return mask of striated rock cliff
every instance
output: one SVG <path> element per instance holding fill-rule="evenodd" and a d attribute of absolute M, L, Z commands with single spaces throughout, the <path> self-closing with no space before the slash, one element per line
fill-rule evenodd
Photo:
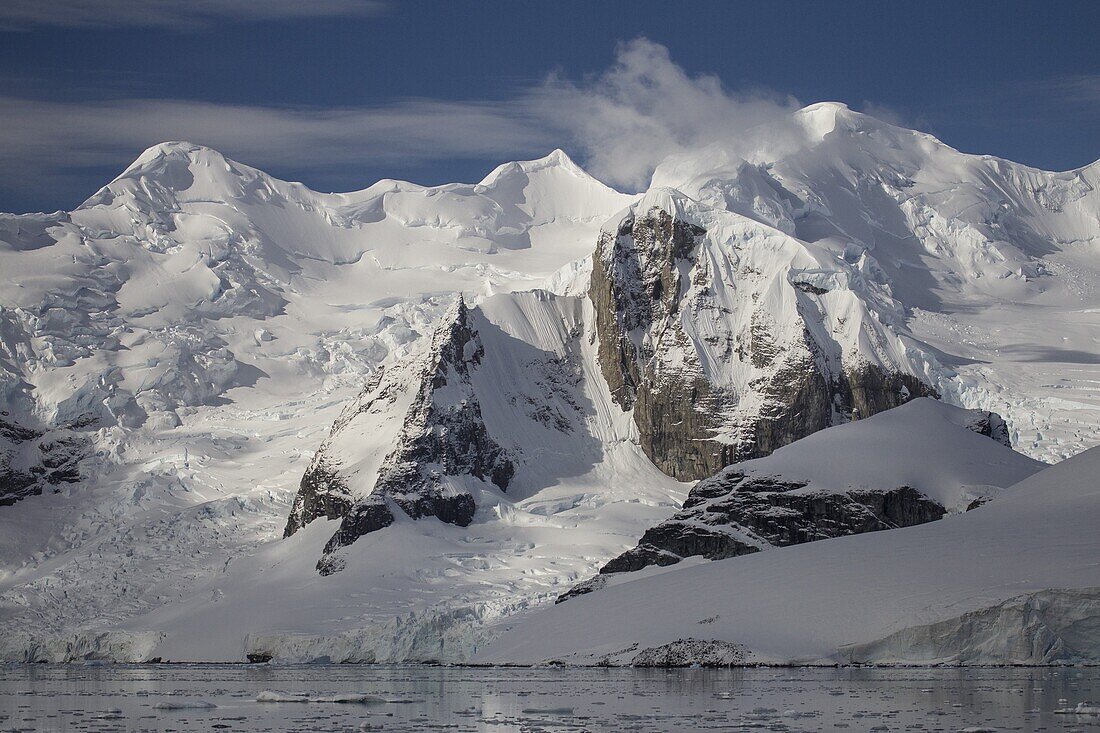
<path fill-rule="evenodd" d="M 914 397 L 936 394 L 927 377 L 932 359 L 901 340 L 897 304 L 866 281 L 855 268 L 828 251 L 794 239 L 780 231 L 733 213 L 712 209 L 670 189 L 656 189 L 603 230 L 594 255 L 589 294 L 596 312 L 600 366 L 617 402 L 625 410 L 632 410 L 644 451 L 662 471 L 681 480 L 701 479 L 734 462 L 762 456 L 810 433 L 897 406 Z"/>

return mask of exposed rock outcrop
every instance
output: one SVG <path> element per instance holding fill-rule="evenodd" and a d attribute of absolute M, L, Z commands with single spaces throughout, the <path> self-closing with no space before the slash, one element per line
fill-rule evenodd
<path fill-rule="evenodd" d="M 579 596 L 594 592 L 601 589 L 606 585 L 607 575 L 603 574 L 598 574 L 590 578 L 575 585 L 564 593 L 560 594 L 555 600 L 555 604 L 560 603 Z"/>
<path fill-rule="evenodd" d="M 895 306 L 876 291 L 854 292 L 865 285 L 849 266 L 762 224 L 728 212 L 709 209 L 672 190 L 654 190 L 601 234 L 594 257 L 589 294 L 595 308 L 601 368 L 618 404 L 634 416 L 643 450 L 663 472 L 682 480 L 701 479 L 734 462 L 766 455 L 775 449 L 828 426 L 872 415 L 916 397 L 936 394 L 900 342 L 871 311 L 890 312 Z"/>
<path fill-rule="evenodd" d="M 1001 416 L 994 412 L 988 411 L 976 411 L 977 413 L 974 419 L 967 424 L 967 428 L 981 435 L 989 437 L 1002 445 L 1011 448 L 1012 442 L 1007 423 Z"/>
<path fill-rule="evenodd" d="M 470 372 L 480 364 L 485 352 L 464 301 L 458 301 L 434 336 L 429 353 L 411 384 L 407 370 L 392 374 L 380 374 L 334 425 L 329 438 L 320 448 L 303 478 L 284 534 L 288 537 L 317 517 L 342 520 L 339 528 L 325 547 L 326 555 L 353 543 L 359 537 L 392 524 L 396 508 L 414 519 L 435 517 L 444 522 L 466 527 L 472 520 L 476 507 L 473 496 L 463 486 L 462 477 L 474 478 L 506 490 L 515 470 L 511 460 L 486 429 L 477 397 L 470 381 Z M 393 448 L 379 465 L 372 489 L 358 497 L 348 481 L 356 469 L 338 465 L 331 455 L 333 443 L 345 437 L 344 432 L 358 414 L 375 413 L 382 418 L 407 404 Z M 317 567 L 324 572 L 338 570 L 338 563 L 323 558 Z"/>
<path fill-rule="evenodd" d="M 607 563 L 599 572 L 613 573 L 639 570 L 650 565 L 670 565 L 692 555 L 714 560 L 757 552 L 768 546 L 784 546 L 841 536 L 910 526 L 942 518 L 947 509 L 909 487 L 832 493 L 821 491 L 802 492 L 806 482 L 788 482 L 769 477 L 750 477 L 734 472 L 723 472 L 693 488 L 682 510 L 669 520 L 647 530 L 637 546 Z"/>
<path fill-rule="evenodd" d="M 670 668 L 698 666 L 703 667 L 730 667 L 742 664 L 746 658 L 745 649 L 740 645 L 720 640 L 710 640 L 686 638 L 656 647 L 644 649 L 630 660 L 630 666 Z"/>
<path fill-rule="evenodd" d="M 65 485 L 79 483 L 83 478 L 81 463 L 90 453 L 90 441 L 78 432 L 66 429 L 44 430 L 29 427 L 8 412 L 0 410 L 0 506 L 11 505 L 24 498 L 56 490 Z"/>

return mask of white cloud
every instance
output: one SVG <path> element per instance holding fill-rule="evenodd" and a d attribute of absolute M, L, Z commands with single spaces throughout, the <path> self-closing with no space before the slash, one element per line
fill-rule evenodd
<path fill-rule="evenodd" d="M 1055 97 L 1060 101 L 1090 105 L 1100 104 L 1100 74 L 1080 74 L 1054 79 L 1041 85 L 1035 85 L 1041 90 L 1043 86 Z"/>
<path fill-rule="evenodd" d="M 233 156 L 268 164 L 316 167 L 339 161 L 344 162 L 484 156 L 507 150 L 524 150 L 536 143 L 545 143 L 536 127 L 523 124 L 523 115 L 501 105 L 411 99 L 379 108 L 282 108 L 172 100 L 113 100 L 91 103 L 59 103 L 0 97 L 0 126 L 7 131 L 0 141 L 0 165 L 19 159 L 58 162 L 67 160 L 74 166 L 98 165 L 121 148 L 137 151 L 164 140 L 187 140 L 213 147 Z"/>
<path fill-rule="evenodd" d="M 281 20 L 311 17 L 337 17 L 374 14 L 385 6 L 378 0 L 4 0 L 0 5 L 0 28 L 21 29 L 38 26 L 98 27 L 137 26 L 189 29 L 220 21 L 267 20 Z"/>

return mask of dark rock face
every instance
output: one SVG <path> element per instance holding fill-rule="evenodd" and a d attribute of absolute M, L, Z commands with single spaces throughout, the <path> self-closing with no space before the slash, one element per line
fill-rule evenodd
<path fill-rule="evenodd" d="M 625 410 L 633 408 L 643 450 L 663 472 L 678 478 L 703 477 L 723 466 L 725 446 L 712 441 L 698 441 L 699 436 L 713 433 L 711 416 L 720 404 L 697 362 L 687 364 L 675 378 L 658 379 L 654 373 L 653 345 L 638 345 L 637 333 L 649 331 L 656 324 L 669 324 L 669 340 L 684 342 L 688 337 L 678 330 L 677 315 L 684 286 L 677 266 L 680 261 L 693 263 L 698 238 L 705 233 L 701 228 L 676 220 L 664 210 L 654 209 L 639 219 L 627 219 L 616 235 L 602 233 L 595 252 L 589 295 L 595 307 L 599 361 L 613 398 Z"/>
<path fill-rule="evenodd" d="M 603 588 L 606 584 L 607 577 L 606 574 L 599 574 L 590 578 L 575 585 L 567 591 L 559 595 L 555 600 L 555 604 L 557 604 L 579 596 L 594 592 Z"/>
<path fill-rule="evenodd" d="M 703 667 L 728 667 L 737 666 L 744 663 L 747 651 L 741 646 L 727 641 L 685 638 L 656 647 L 644 649 L 636 654 L 630 661 L 630 666 L 668 668 L 688 667 L 696 665 Z"/>
<path fill-rule="evenodd" d="M 732 447 L 727 461 L 715 471 L 733 463 L 769 455 L 777 449 L 819 430 L 852 420 L 865 418 L 900 405 L 916 397 L 939 396 L 933 389 L 912 376 L 904 373 L 886 373 L 878 367 L 868 364 L 852 371 L 845 371 L 827 378 L 817 370 L 814 360 L 807 360 L 800 365 L 782 370 L 776 378 L 760 386 L 771 406 L 760 414 L 752 428 L 752 438 Z"/>
<path fill-rule="evenodd" d="M 288 537 L 317 517 L 341 518 L 341 526 L 325 546 L 326 556 L 366 534 L 393 524 L 395 507 L 414 519 L 431 517 L 463 527 L 472 521 L 476 508 L 473 496 L 448 482 L 447 477 L 471 476 L 506 490 L 514 474 L 514 466 L 504 450 L 488 435 L 469 375 L 485 354 L 466 305 L 461 300 L 434 337 L 432 345 L 394 447 L 382 464 L 372 490 L 365 496 L 356 498 L 332 457 L 328 442 L 322 445 L 302 480 L 284 535 Z M 380 375 L 364 392 L 371 395 L 354 403 L 334 425 L 330 440 L 360 412 L 382 409 L 395 403 L 396 393 L 408 386 Z M 323 558 L 317 567 L 324 573 L 340 569 L 332 558 Z"/>
<path fill-rule="evenodd" d="M 8 411 L 0 411 L 0 506 L 11 505 L 24 498 L 56 490 L 62 485 L 79 483 L 83 478 L 79 464 L 89 455 L 90 441 L 76 431 L 64 429 L 42 430 L 31 428 L 19 422 Z"/>
<path fill-rule="evenodd" d="M 600 570 L 601 574 L 637 571 L 652 565 L 661 566 L 676 564 L 686 557 L 701 556 L 714 560 L 758 552 L 761 547 L 746 542 L 719 528 L 693 526 L 688 523 L 669 520 L 647 530 L 637 546 L 610 561 Z"/>
<path fill-rule="evenodd" d="M 1011 448 L 1012 442 L 1007 423 L 1001 416 L 994 412 L 988 411 L 983 411 L 970 423 L 965 427 L 981 435 L 989 437 L 1002 445 Z"/>
<path fill-rule="evenodd" d="M 628 219 L 614 237 L 605 232 L 600 237 L 594 257 L 589 296 L 595 305 L 600 358 L 613 396 L 624 409 L 631 409 L 644 378 L 643 355 L 629 336 L 632 331 L 645 328 L 676 313 L 682 288 L 679 273 L 675 272 L 677 262 L 683 259 L 692 260 L 697 238 L 706 232 L 698 227 L 675 220 L 668 213 L 654 208 L 640 220 Z"/>
<path fill-rule="evenodd" d="M 301 481 L 284 532 L 284 537 L 290 536 L 317 518 L 336 519 L 346 516 L 351 511 L 352 503 L 350 490 L 341 475 L 328 465 L 327 456 L 322 445 Z"/>
<path fill-rule="evenodd" d="M 651 565 L 669 565 L 691 556 L 720 559 L 752 553 L 767 547 L 792 545 L 834 537 L 910 526 L 940 519 L 947 513 L 944 507 L 910 487 L 842 492 L 800 491 L 808 484 L 769 477 L 748 476 L 731 470 L 701 482 L 692 490 L 681 511 L 668 520 L 647 530 L 637 546 L 607 563 L 599 572 L 604 573 L 635 571 Z"/>
<path fill-rule="evenodd" d="M 721 291 L 739 287 L 728 282 L 715 282 L 716 267 L 701 244 L 707 232 L 656 207 L 627 217 L 615 232 L 602 233 L 594 256 L 589 295 L 595 309 L 600 367 L 616 401 L 624 410 L 633 409 L 642 449 L 660 470 L 680 480 L 702 479 L 735 462 L 768 455 L 778 448 L 825 427 L 872 415 L 920 396 L 935 396 L 935 390 L 908 373 L 889 373 L 871 363 L 840 367 L 824 355 L 827 349 L 813 338 L 810 323 L 820 325 L 821 313 L 813 299 L 829 291 L 804 281 L 784 282 L 794 295 L 801 326 L 793 341 L 776 337 L 781 330 L 765 306 L 758 306 L 745 333 L 731 333 L 722 325 L 732 313 Z M 763 397 L 754 413 L 742 410 L 742 397 L 733 389 L 713 383 L 702 363 L 717 358 L 722 362 L 709 368 L 723 370 L 738 362 L 758 373 L 747 388 Z M 714 350 L 703 355 L 684 325 L 684 316 L 715 327 L 697 329 Z M 747 267 L 736 275 L 753 284 L 761 274 Z"/>
<path fill-rule="evenodd" d="M 10 505 L 25 497 L 42 493 L 42 484 L 38 478 L 27 469 L 13 465 L 16 461 L 16 451 L 21 449 L 22 445 L 41 438 L 41 432 L 24 427 L 18 423 L 6 412 L 0 412 L 0 446 L 8 448 L 0 453 L 0 505 Z"/>

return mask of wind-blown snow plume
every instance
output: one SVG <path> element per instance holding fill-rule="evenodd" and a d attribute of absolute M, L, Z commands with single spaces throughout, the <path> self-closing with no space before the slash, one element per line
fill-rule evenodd
<path fill-rule="evenodd" d="M 584 153 L 589 171 L 606 182 L 644 189 L 654 168 L 666 157 L 719 143 L 725 149 L 752 162 L 775 158 L 793 149 L 802 141 L 803 133 L 790 114 L 800 106 L 795 98 L 762 91 L 736 92 L 726 89 L 718 77 L 710 75 L 691 76 L 671 59 L 667 48 L 643 37 L 620 45 L 614 65 L 596 78 L 580 84 L 553 76 L 531 97 L 539 116 L 567 130 Z"/>

